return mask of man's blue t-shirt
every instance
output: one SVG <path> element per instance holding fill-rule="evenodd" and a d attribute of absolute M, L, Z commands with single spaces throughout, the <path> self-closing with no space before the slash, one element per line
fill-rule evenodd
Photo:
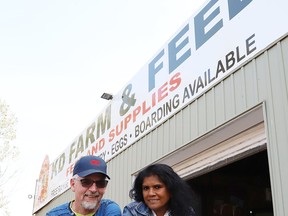
<path fill-rule="evenodd" d="M 93 216 L 121 216 L 121 210 L 118 204 L 111 200 L 107 199 L 102 199 L 100 203 L 100 206 L 97 211 Z M 68 202 L 59 206 L 58 206 L 46 213 L 46 216 L 71 216 L 75 215 L 71 209 L 70 206 L 71 202 Z"/>

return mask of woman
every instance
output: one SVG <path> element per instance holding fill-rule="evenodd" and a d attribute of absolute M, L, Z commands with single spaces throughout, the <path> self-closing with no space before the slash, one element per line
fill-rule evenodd
<path fill-rule="evenodd" d="M 191 193 L 190 186 L 177 175 L 170 166 L 163 164 L 154 164 L 149 166 L 139 173 L 135 180 L 133 188 L 130 191 L 129 196 L 136 201 L 125 206 L 123 212 L 123 216 L 138 216 L 136 215 L 145 216 L 193 216 L 195 215 L 194 211 L 192 207 L 192 197 Z"/>

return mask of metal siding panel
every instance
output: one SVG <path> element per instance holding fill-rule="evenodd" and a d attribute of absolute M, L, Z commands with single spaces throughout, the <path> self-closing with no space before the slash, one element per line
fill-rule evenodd
<path fill-rule="evenodd" d="M 164 138 L 163 134 L 164 128 L 162 124 L 160 127 L 156 129 L 158 136 L 156 138 L 157 148 L 157 152 L 162 152 L 159 154 L 164 154 L 162 153 L 166 152 L 167 148 L 166 149 L 167 143 L 164 143 Z"/>
<path fill-rule="evenodd" d="M 155 149 L 155 158 L 158 158 L 160 154 L 161 155 L 163 154 L 163 150 L 162 149 L 163 143 L 159 143 L 158 140 L 158 128 L 155 129 L 151 132 L 152 144 L 153 149 Z M 161 127 L 160 125 L 159 127 Z"/>
<path fill-rule="evenodd" d="M 162 133 L 163 139 L 163 150 L 164 152 L 168 152 L 169 151 L 170 141 L 168 134 L 169 134 L 169 128 L 170 130 L 169 124 L 170 120 L 169 120 L 165 121 L 165 122 L 162 127 L 163 127 L 163 135 Z"/>
<path fill-rule="evenodd" d="M 183 143 L 187 143 L 191 140 L 190 137 L 191 126 L 190 117 L 190 111 L 188 106 L 187 106 L 182 110 L 183 114 L 183 120 L 182 118 L 183 123 L 182 132 Z"/>
<path fill-rule="evenodd" d="M 137 161 L 137 155 L 135 153 L 135 148 L 134 146 L 130 146 L 127 150 L 123 152 L 125 155 L 124 154 L 124 158 L 126 158 L 125 156 L 128 155 L 127 160 L 126 167 L 128 164 L 127 170 L 136 170 L 137 166 L 136 162 L 134 161 Z M 130 163 L 128 162 L 131 161 Z M 128 173 L 130 174 L 129 171 Z"/>
<path fill-rule="evenodd" d="M 117 156 L 107 163 L 108 167 L 108 171 L 110 175 L 111 179 L 107 188 L 105 195 L 106 198 L 108 198 L 112 199 L 117 202 L 120 206 L 120 207 L 124 205 L 128 202 L 129 198 L 128 193 L 131 188 L 131 172 L 133 169 L 133 164 L 135 163 L 131 163 L 131 158 L 127 157 L 127 154 L 131 155 L 132 148 L 128 148 L 130 149 L 127 149 L 122 153 Z"/>
<path fill-rule="evenodd" d="M 127 175 L 127 169 L 124 165 L 124 168 L 123 165 L 124 161 L 123 154 L 120 154 L 118 158 L 117 159 L 117 163 L 113 163 L 113 167 L 109 166 L 109 162 L 108 165 L 108 171 L 110 175 L 111 179 L 109 183 L 114 183 L 110 185 L 108 185 L 107 191 L 112 192 L 116 190 L 117 190 L 118 185 L 122 185 L 124 181 L 122 176 L 120 175 L 119 171 L 121 171 L 122 175 Z M 118 200 L 122 199 L 121 198 L 120 194 L 116 193 L 115 199 Z M 112 168 L 112 172 L 109 171 L 110 167 Z"/>
<path fill-rule="evenodd" d="M 137 167 L 135 168 L 141 167 L 142 163 L 141 164 L 142 160 L 142 157 L 143 153 L 141 152 L 142 148 L 141 150 L 143 143 L 147 138 L 145 137 L 143 138 L 142 138 L 134 145 L 136 157 L 136 161 Z"/>
<path fill-rule="evenodd" d="M 145 161 L 144 159 L 143 163 L 146 164 L 152 161 L 156 158 L 157 158 L 158 153 L 157 150 L 157 144 L 155 139 L 153 139 L 153 131 L 152 131 L 148 134 L 147 138 L 146 143 L 147 141 L 146 146 L 144 143 L 143 146 L 145 146 L 145 153 L 143 150 L 142 154 L 146 154 Z"/>
<path fill-rule="evenodd" d="M 152 158 L 148 158 L 146 159 L 150 159 L 145 162 L 148 163 L 155 160 L 157 158 L 158 158 L 162 151 L 161 152 L 162 147 L 161 143 L 158 143 L 157 140 L 158 135 L 157 132 L 157 128 L 152 131 L 151 130 L 150 136 L 151 142 L 150 140 L 151 144 L 151 150 L 155 151 L 154 152 L 154 154 L 151 154 Z M 147 151 L 149 151 L 148 148 Z"/>
<path fill-rule="evenodd" d="M 190 113 L 190 128 L 191 126 L 190 134 L 191 140 L 192 140 L 197 137 L 198 133 L 198 112 L 197 99 L 196 101 L 189 105 Z"/>
<path fill-rule="evenodd" d="M 288 197 L 287 195 L 288 191 L 288 187 L 285 183 L 288 179 L 288 173 L 286 165 L 288 161 L 287 160 L 288 148 L 287 143 L 288 139 L 287 134 L 287 124 L 288 120 L 287 113 L 288 108 L 287 95 L 287 84 L 285 81 L 285 73 L 287 74 L 287 67 L 285 71 L 285 70 L 281 47 L 281 42 L 268 50 L 269 68 L 269 75 L 266 76 L 270 78 L 269 89 L 267 101 L 267 110 L 268 128 L 270 143 L 268 146 L 268 154 L 272 160 L 270 161 L 272 168 L 271 167 L 272 179 L 272 190 L 276 196 L 274 204 L 276 207 L 274 212 L 278 215 L 287 215 L 288 211 Z"/>
<path fill-rule="evenodd" d="M 142 157 L 137 159 L 140 160 L 141 160 L 142 164 L 146 164 L 148 160 L 149 162 L 153 156 L 156 155 L 156 151 L 153 144 L 151 140 L 151 133 L 149 133 L 142 139 L 141 140 L 143 141 L 141 145 L 141 151 L 139 152 Z"/>
<path fill-rule="evenodd" d="M 235 105 L 234 88 L 233 75 L 232 75 L 228 77 L 227 77 L 223 83 L 224 97 L 225 115 L 226 120 L 227 118 L 229 119 L 235 116 Z"/>
<path fill-rule="evenodd" d="M 179 112 L 175 115 L 175 122 L 176 126 L 175 131 L 175 148 L 178 148 L 183 145 L 183 143 L 182 128 L 184 127 L 183 122 L 183 112 L 181 111 Z"/>
<path fill-rule="evenodd" d="M 236 113 L 240 113 L 244 111 L 246 108 L 246 99 L 245 88 L 245 84 L 244 69 L 242 68 L 237 71 L 237 72 L 233 74 L 234 82 L 234 87 L 233 85 L 235 100 L 235 111 Z"/>
<path fill-rule="evenodd" d="M 273 126 L 278 133 L 278 138 L 280 136 L 287 137 L 287 121 L 283 121 L 283 119 L 288 120 L 288 116 L 287 112 L 288 108 L 287 97 L 287 83 L 285 83 L 285 77 L 284 64 L 282 60 L 280 43 L 279 43 L 269 51 L 270 72 L 271 88 L 271 95 L 270 101 L 272 102 L 271 106 L 273 106 L 273 113 L 271 116 L 276 124 Z M 286 140 L 281 138 L 280 140 Z M 288 151 L 285 152 L 288 153 Z"/>
<path fill-rule="evenodd" d="M 221 82 L 216 86 L 214 87 L 215 91 L 215 101 L 216 119 L 216 125 L 220 125 L 220 124 L 224 123 L 225 119 L 225 112 L 226 112 L 224 104 L 224 97 L 223 82 Z"/>
<path fill-rule="evenodd" d="M 257 76 L 256 72 L 255 61 L 253 60 L 247 64 L 244 68 L 245 86 L 246 101 L 247 107 L 251 107 L 254 106 L 256 101 L 258 101 L 257 83 L 256 74 Z"/>
<path fill-rule="evenodd" d="M 277 176 L 281 176 L 279 168 L 277 164 L 278 164 L 277 158 L 278 156 L 276 145 L 277 141 L 276 136 L 276 132 L 274 126 L 273 107 L 272 86 L 271 81 L 270 60 L 269 56 L 268 51 L 264 51 L 263 55 L 267 61 L 262 62 L 265 68 L 266 65 L 266 69 L 263 71 L 263 75 L 265 78 L 265 85 L 266 89 L 265 93 L 266 93 L 265 97 L 267 109 L 266 113 L 267 115 L 267 119 L 266 123 L 268 130 L 268 136 L 267 149 L 268 157 L 270 172 L 271 183 L 273 198 L 273 207 L 275 212 L 284 211 L 278 209 L 280 208 L 276 206 L 280 206 L 283 205 L 282 200 L 281 198 L 278 202 L 278 204 L 275 204 L 275 200 L 277 200 L 282 196 L 281 187 L 281 178 Z M 275 215 L 286 215 L 284 214 L 279 214 L 279 213 Z"/>
<path fill-rule="evenodd" d="M 207 129 L 206 120 L 206 112 L 207 114 L 206 105 L 206 99 L 205 94 L 202 96 L 197 100 L 197 104 L 198 108 L 197 107 L 198 113 L 198 136 L 199 134 L 203 134 L 205 133 Z"/>
<path fill-rule="evenodd" d="M 174 150 L 175 148 L 176 139 L 175 132 L 176 128 L 176 124 L 175 120 L 176 122 L 175 116 L 172 116 L 169 120 L 169 131 L 167 135 L 168 137 L 169 135 L 169 146 L 168 150 L 169 152 Z"/>
<path fill-rule="evenodd" d="M 288 72 L 287 74 L 288 68 L 288 60 L 287 62 L 288 56 L 288 39 L 286 38 L 285 40 L 281 41 L 282 45 L 282 50 L 281 50 L 283 57 L 282 55 L 282 60 L 284 64 L 283 67 L 284 65 L 284 74 L 285 80 L 286 90 L 286 94 L 288 94 Z"/>
<path fill-rule="evenodd" d="M 207 130 L 210 130 L 214 128 L 216 123 L 215 105 L 215 99 L 214 88 L 211 89 L 211 90 L 207 92 L 206 97 L 206 118 Z"/>
<path fill-rule="evenodd" d="M 266 99 L 267 95 L 267 84 L 265 74 L 268 74 L 269 68 L 268 63 L 268 59 L 266 54 L 262 54 L 257 58 L 255 60 L 256 68 L 257 80 L 258 86 L 257 84 L 258 90 L 258 95 L 259 101 L 263 101 Z"/>

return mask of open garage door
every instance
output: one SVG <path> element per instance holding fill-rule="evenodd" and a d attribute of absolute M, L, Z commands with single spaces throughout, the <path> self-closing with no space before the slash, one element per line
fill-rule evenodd
<path fill-rule="evenodd" d="M 178 164 L 173 167 L 176 172 L 184 179 L 191 178 L 211 171 L 240 159 L 256 153 L 266 148 L 266 137 L 263 123 L 261 123 L 245 131 L 206 150 L 197 154 L 192 157 L 185 160 Z"/>

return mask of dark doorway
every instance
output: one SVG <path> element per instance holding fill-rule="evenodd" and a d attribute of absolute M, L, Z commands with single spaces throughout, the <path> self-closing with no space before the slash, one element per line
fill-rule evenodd
<path fill-rule="evenodd" d="M 268 163 L 267 152 L 263 151 L 218 169 L 198 177 L 192 179 L 188 181 L 194 191 L 195 203 L 196 216 L 272 216 L 273 214 L 272 199 Z"/>

